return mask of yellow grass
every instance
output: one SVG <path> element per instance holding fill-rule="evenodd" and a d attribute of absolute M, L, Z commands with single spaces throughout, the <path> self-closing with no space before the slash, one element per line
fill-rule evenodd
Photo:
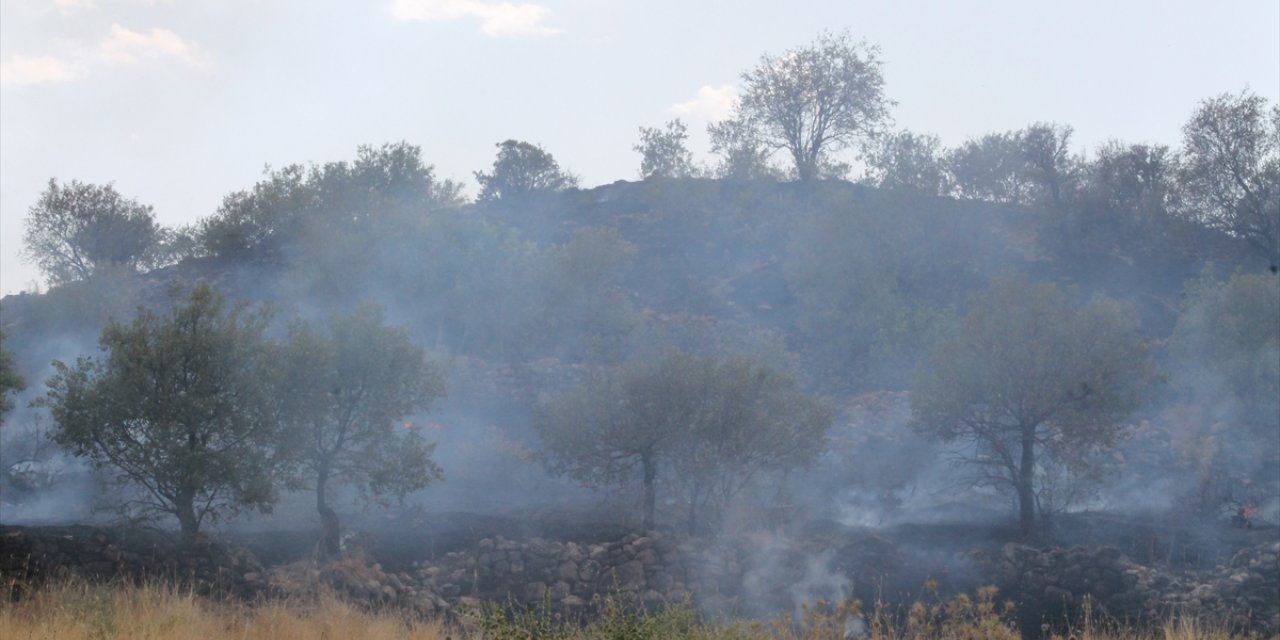
<path fill-rule="evenodd" d="M 47 587 L 16 603 L 0 603 L 0 636 L 5 640 L 47 639 L 52 640 L 169 640 L 186 639 L 211 640 L 226 638 L 249 640 L 331 639 L 336 640 L 443 640 L 450 637 L 442 623 L 408 620 L 394 613 L 368 613 L 334 598 L 323 595 L 317 603 L 278 602 L 256 605 L 213 601 L 170 587 L 158 585 L 139 587 L 64 584 Z"/>

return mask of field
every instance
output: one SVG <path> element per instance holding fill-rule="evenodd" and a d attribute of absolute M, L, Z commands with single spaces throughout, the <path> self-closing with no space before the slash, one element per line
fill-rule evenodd
<path fill-rule="evenodd" d="M 141 586 L 65 582 L 38 589 L 22 599 L 0 603 L 0 626 L 5 640 L 48 639 L 147 640 L 235 638 L 245 640 L 281 640 L 311 638 L 363 640 L 681 640 L 841 640 L 858 637 L 886 640 L 1012 639 L 1019 637 L 1009 623 L 1010 606 L 1000 602 L 994 589 L 983 590 L 973 597 L 962 595 L 945 602 L 919 602 L 901 613 L 874 606 L 865 612 L 860 602 L 818 603 L 804 608 L 798 621 L 786 617 L 765 622 L 704 620 L 689 606 L 676 605 L 650 615 L 622 605 L 606 606 L 601 616 L 587 625 L 566 623 L 541 610 L 513 609 L 492 604 L 461 613 L 455 620 L 419 620 L 396 609 L 364 610 L 329 594 L 309 599 L 268 600 L 256 603 L 207 599 L 161 583 Z M 1051 636 L 1060 640 L 1193 640 L 1241 637 L 1197 621 L 1194 616 L 1171 617 L 1157 629 L 1135 630 L 1113 620 L 1086 618 L 1076 622 L 1068 636 Z"/>

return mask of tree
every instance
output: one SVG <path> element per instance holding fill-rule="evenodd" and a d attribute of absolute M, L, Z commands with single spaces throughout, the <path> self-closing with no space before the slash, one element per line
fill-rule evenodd
<path fill-rule="evenodd" d="M 151 207 L 120 195 L 111 184 L 100 186 L 73 181 L 62 185 L 52 178 L 38 201 L 29 210 L 26 226 L 23 255 L 26 261 L 35 263 L 45 274 L 51 284 L 60 284 L 76 280 L 87 280 L 103 267 L 116 266 L 132 270 L 147 266 L 160 237 Z"/>
<path fill-rule="evenodd" d="M 891 103 L 883 96 L 883 80 L 878 48 L 851 42 L 848 32 L 823 34 L 810 46 L 790 50 L 778 57 L 764 55 L 754 69 L 743 74 L 744 91 L 739 107 L 739 119 L 757 124 L 765 143 L 775 149 L 786 149 L 792 156 L 798 178 L 803 182 L 820 176 L 823 163 L 834 153 L 848 146 L 858 139 L 874 135 L 889 118 L 888 109 Z"/>
<path fill-rule="evenodd" d="M 358 147 L 356 159 L 308 166 L 293 164 L 280 169 L 266 168 L 264 177 L 250 190 L 228 194 L 215 214 L 202 221 L 196 235 L 205 252 L 215 256 L 240 260 L 280 261 L 285 257 L 329 258 L 346 271 L 363 261 L 351 257 L 367 257 L 372 251 L 366 240 L 382 233 L 399 233 L 405 225 L 435 211 L 456 207 L 461 203 L 461 184 L 436 178 L 433 167 L 424 162 L 419 146 L 402 143 Z M 306 243 L 325 244 L 321 247 L 306 247 Z"/>
<path fill-rule="evenodd" d="M 1189 286 L 1182 311 L 1169 345 L 1176 364 L 1175 383 L 1187 403 L 1202 414 L 1176 437 L 1199 481 L 1196 490 L 1200 510 L 1217 516 L 1225 503 L 1257 504 L 1280 497 L 1280 439 L 1276 439 L 1280 426 L 1280 277 L 1270 273 L 1237 273 L 1225 282 L 1219 281 L 1207 267 L 1203 277 Z"/>
<path fill-rule="evenodd" d="M 698 509 L 710 497 L 732 498 L 756 474 L 792 467 L 816 456 L 832 417 L 823 403 L 799 393 L 790 378 L 749 358 L 698 357 L 671 350 L 655 361 L 636 361 L 573 392 L 539 405 L 534 425 L 548 449 L 548 467 L 589 485 L 619 484 L 631 479 L 638 470 L 643 488 L 643 521 L 646 528 L 654 527 L 656 499 L 661 474 L 696 470 L 696 477 L 688 476 L 690 509 Z"/>
<path fill-rule="evenodd" d="M 778 180 L 781 172 L 768 161 L 773 150 L 767 147 L 760 138 L 759 131 L 750 123 L 737 119 L 729 119 L 720 122 L 709 124 L 707 130 L 710 139 L 712 152 L 722 158 L 715 168 L 715 176 L 722 179 L 739 180 Z"/>
<path fill-rule="evenodd" d="M 1012 490 L 1016 494 L 1022 533 L 1031 538 L 1036 531 L 1038 484 L 1045 479 L 1046 458 L 1069 459 L 1074 452 L 1094 452 L 1112 446 L 1122 435 L 1122 421 L 1142 403 L 1152 369 L 1132 311 L 1113 301 L 1099 297 L 1083 308 L 1075 308 L 1055 285 L 1010 282 L 974 297 L 953 335 L 941 340 L 931 361 L 919 370 L 912 396 L 913 427 L 921 433 L 943 441 L 962 443 L 966 463 L 978 466 L 981 482 Z"/>
<path fill-rule="evenodd" d="M 1016 132 L 987 134 L 977 139 L 972 139 L 946 153 L 946 165 L 953 177 L 956 190 L 960 197 L 1006 203 L 1029 204 L 1032 200 L 1032 187 L 1026 175 Z"/>
<path fill-rule="evenodd" d="M 510 197 L 520 197 L 534 192 L 557 191 L 578 187 L 578 178 L 561 169 L 555 159 L 540 146 L 521 141 L 507 140 L 496 145 L 499 151 L 491 173 L 475 172 L 475 177 L 481 186 L 480 201 L 492 201 Z"/>
<path fill-rule="evenodd" d="M 678 118 L 665 124 L 665 129 L 640 127 L 640 142 L 632 148 L 642 155 L 641 176 L 646 179 L 655 177 L 674 178 L 685 178 L 697 176 L 699 172 L 687 147 L 686 142 L 688 137 L 686 125 Z"/>
<path fill-rule="evenodd" d="M 101 333 L 100 344 L 105 355 L 99 358 L 82 357 L 72 366 L 57 361 L 45 401 L 56 424 L 55 440 L 100 468 L 116 470 L 120 484 L 140 489 L 136 497 L 121 505 L 147 518 L 167 514 L 177 517 L 184 541 L 194 541 L 203 522 L 245 509 L 269 510 L 276 498 L 273 450 L 270 445 L 276 433 L 277 421 L 267 383 L 273 351 L 263 337 L 268 316 L 265 312 L 249 313 L 243 305 L 227 309 L 222 297 L 203 282 L 183 299 L 176 286 L 171 292 L 171 308 L 162 315 L 142 308 L 129 326 L 112 322 Z"/>
<path fill-rule="evenodd" d="M 24 391 L 27 384 L 17 370 L 13 353 L 7 349 L 3 348 L 3 344 L 6 331 L 0 326 L 0 425 L 3 425 L 3 416 L 14 407 L 9 394 Z"/>
<path fill-rule="evenodd" d="M 1027 205 L 1039 205 L 1059 211 L 1077 175 L 1078 160 L 1070 154 L 1069 145 L 1073 130 L 1067 126 L 1040 122 L 1017 131 L 988 134 L 976 140 L 969 141 L 948 153 L 947 162 L 961 196 L 971 198 Z"/>
<path fill-rule="evenodd" d="M 1112 141 L 1099 147 L 1093 159 L 1082 167 L 1080 185 L 1069 206 L 1074 207 L 1085 238 L 1103 251 L 1119 249 L 1131 255 L 1167 255 L 1176 242 L 1178 226 L 1170 211 L 1170 195 L 1173 188 L 1174 158 L 1168 147 L 1162 145 L 1128 144 Z"/>
<path fill-rule="evenodd" d="M 385 326 L 380 309 L 365 306 L 350 316 L 331 319 L 326 335 L 299 321 L 292 325 L 282 359 L 283 373 L 280 386 L 287 443 L 306 480 L 316 492 L 316 505 L 323 526 L 322 546 L 327 553 L 336 554 L 340 549 L 340 522 L 331 504 L 329 491 L 337 483 L 354 484 L 364 495 L 375 498 L 386 495 L 401 497 L 441 477 L 441 468 L 430 458 L 435 445 L 426 443 L 407 421 L 403 431 L 397 428 L 406 417 L 426 409 L 445 393 L 443 376 L 402 328 Z"/>
<path fill-rule="evenodd" d="M 1237 95 L 1223 94 L 1203 101 L 1183 129 L 1183 161 L 1180 172 L 1181 194 L 1186 215 L 1207 225 L 1243 239 L 1271 266 L 1280 266 L 1280 103 L 1268 109 L 1266 98 L 1244 91 Z"/>
<path fill-rule="evenodd" d="M 916 134 L 905 130 L 885 137 L 871 148 L 867 162 L 868 166 L 867 180 L 881 189 L 899 190 L 926 196 L 939 196 L 950 192 L 950 179 L 944 167 L 940 140 L 937 136 Z"/>
<path fill-rule="evenodd" d="M 829 403 L 800 391 L 790 376 L 753 357 L 735 356 L 724 358 L 705 358 L 698 361 L 698 377 L 693 380 L 700 404 L 696 416 L 671 456 L 673 484 L 683 489 L 687 508 L 686 525 L 691 533 L 698 531 L 698 513 L 708 513 L 710 521 L 718 518 L 734 499 L 761 477 L 786 472 L 816 460 L 824 450 L 825 436 L 834 419 Z"/>

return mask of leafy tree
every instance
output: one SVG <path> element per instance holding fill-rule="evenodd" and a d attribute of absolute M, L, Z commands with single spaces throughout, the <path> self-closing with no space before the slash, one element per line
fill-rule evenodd
<path fill-rule="evenodd" d="M 24 391 L 27 385 L 17 370 L 13 353 L 2 346 L 5 338 L 5 329 L 0 326 L 0 425 L 3 425 L 3 415 L 13 408 L 13 403 L 9 396 L 12 393 Z"/>
<path fill-rule="evenodd" d="M 396 233 L 406 224 L 436 210 L 451 208 L 461 203 L 461 184 L 436 178 L 433 167 L 423 161 L 420 148 L 403 142 L 378 146 L 360 146 L 355 160 L 308 166 L 293 164 L 277 170 L 267 169 L 264 178 L 250 190 L 228 194 L 216 214 L 202 221 L 196 235 L 205 252 L 218 257 L 281 262 L 286 256 L 328 258 L 348 271 L 365 262 L 371 252 L 370 237 Z"/>
<path fill-rule="evenodd" d="M 947 162 L 959 194 L 963 197 L 1027 205 L 1040 205 L 1052 209 L 1060 210 L 1076 179 L 1078 160 L 1070 154 L 1069 145 L 1073 131 L 1070 127 L 1048 123 L 1035 123 L 1022 130 L 988 134 L 976 140 L 971 140 L 947 154 Z"/>
<path fill-rule="evenodd" d="M 644 527 L 653 528 L 660 475 L 696 470 L 696 476 L 688 476 L 690 507 L 696 509 L 712 497 L 731 498 L 755 475 L 800 464 L 817 454 L 832 417 L 823 403 L 798 393 L 789 378 L 758 362 L 744 358 L 718 359 L 671 351 L 655 361 L 635 361 L 568 394 L 539 405 L 534 424 L 548 450 L 550 468 L 590 485 L 617 484 L 630 480 L 638 469 L 642 481 Z"/>
<path fill-rule="evenodd" d="M 499 151 L 491 173 L 475 172 L 475 177 L 481 186 L 480 201 L 492 201 L 510 197 L 519 197 L 533 192 L 556 191 L 577 187 L 578 178 L 562 170 L 554 158 L 540 146 L 521 141 L 507 140 L 498 144 Z"/>
<path fill-rule="evenodd" d="M 1019 150 L 1024 165 L 1022 169 L 1028 180 L 1037 187 L 1036 200 L 1052 209 L 1061 210 L 1064 202 L 1077 177 L 1078 161 L 1071 153 L 1069 147 L 1073 129 L 1068 126 L 1042 122 L 1033 124 L 1016 134 Z"/>
<path fill-rule="evenodd" d="M 1080 187 L 1069 203 L 1075 209 L 1085 240 L 1100 250 L 1119 249 L 1130 255 L 1161 255 L 1175 249 L 1180 235 L 1178 222 L 1170 212 L 1170 196 L 1174 186 L 1174 158 L 1168 147 L 1161 145 L 1131 144 L 1127 145 L 1115 141 L 1104 144 L 1096 152 L 1094 158 L 1082 166 Z"/>
<path fill-rule="evenodd" d="M 1198 478 L 1192 502 L 1203 515 L 1218 516 L 1225 505 L 1259 504 L 1280 497 L 1280 479 L 1274 471 L 1280 467 L 1280 440 L 1275 436 L 1280 428 L 1280 278 L 1270 273 L 1236 273 L 1227 282 L 1218 281 L 1207 268 L 1204 276 L 1188 288 L 1183 310 L 1169 344 L 1177 367 L 1174 380 L 1184 402 L 1199 415 L 1197 420 L 1186 420 L 1175 433 L 1175 445 L 1183 455 L 1183 463 Z"/>
<path fill-rule="evenodd" d="M 719 122 L 710 124 L 707 129 L 710 139 L 712 152 L 721 158 L 714 171 L 716 177 L 723 179 L 738 180 L 777 180 L 781 173 L 769 160 L 773 150 L 768 147 L 760 137 L 758 129 L 750 123 L 739 119 L 729 119 Z"/>
<path fill-rule="evenodd" d="M 1031 201 L 1032 187 L 1025 173 L 1018 140 L 1015 132 L 1005 133 L 992 133 L 966 142 L 946 154 L 947 167 L 953 177 L 956 191 L 960 197 L 998 202 L 1026 204 Z"/>
<path fill-rule="evenodd" d="M 946 195 L 950 190 L 950 178 L 944 166 L 940 139 L 932 135 L 914 134 L 906 130 L 887 136 L 871 147 L 867 161 L 868 167 L 867 178 L 870 183 L 882 189 L 905 191 L 927 196 Z"/>
<path fill-rule="evenodd" d="M 1280 265 L 1280 103 L 1268 108 L 1266 98 L 1245 91 L 1237 95 L 1223 94 L 1203 101 L 1184 128 L 1183 161 L 1179 175 L 1182 186 L 1183 207 L 1187 215 L 1210 226 L 1246 240 L 1259 256 L 1274 266 Z"/>
<path fill-rule="evenodd" d="M 56 361 L 46 400 L 56 425 L 55 440 L 100 468 L 117 470 L 119 483 L 140 489 L 136 498 L 123 504 L 147 518 L 165 514 L 177 516 L 184 541 L 194 541 L 203 522 L 246 508 L 269 510 L 276 497 L 271 443 L 278 422 L 266 382 L 273 352 L 263 336 L 268 314 L 250 313 L 241 305 L 228 310 L 221 296 L 202 282 L 183 300 L 175 286 L 171 307 L 164 315 L 141 308 L 129 326 L 113 322 L 101 333 L 100 344 L 105 355 L 99 358 L 80 357 L 73 366 Z"/>
<path fill-rule="evenodd" d="M 964 462 L 978 466 L 981 482 L 1013 490 L 1018 500 L 1020 525 L 1025 536 L 1032 537 L 1036 529 L 1037 495 L 1048 459 L 1091 453 L 1112 446 L 1122 435 L 1122 421 L 1142 403 L 1152 370 L 1132 311 L 1111 300 L 1099 297 L 1083 308 L 1074 308 L 1056 285 L 1012 282 L 972 298 L 968 312 L 952 335 L 940 341 L 933 359 L 919 371 L 912 396 L 913 426 L 923 434 L 945 441 L 966 444 Z"/>
<path fill-rule="evenodd" d="M 665 124 L 665 129 L 640 127 L 640 142 L 632 148 L 642 155 L 641 176 L 646 179 L 654 177 L 677 178 L 696 177 L 699 172 L 687 147 L 687 126 L 678 118 Z"/>
<path fill-rule="evenodd" d="M 281 391 L 283 419 L 288 433 L 286 441 L 306 481 L 316 491 L 316 503 L 323 527 L 322 545 L 327 553 L 336 554 L 340 548 L 340 522 L 331 504 L 330 491 L 338 482 L 354 485 L 365 495 L 376 498 L 388 494 L 401 497 L 441 477 L 440 467 L 430 459 L 435 445 L 426 443 L 408 422 L 403 433 L 398 427 L 404 418 L 425 409 L 444 394 L 443 374 L 425 358 L 423 350 L 412 342 L 404 328 L 385 326 L 380 309 L 365 306 L 350 316 L 331 319 L 326 335 L 318 332 L 304 322 L 293 323 L 284 352 Z"/>
<path fill-rule="evenodd" d="M 697 376 L 690 381 L 695 387 L 700 403 L 696 416 L 672 456 L 673 484 L 682 489 L 687 506 L 686 525 L 691 533 L 698 529 L 698 514 L 704 513 L 714 520 L 743 492 L 764 475 L 784 473 L 814 461 L 824 450 L 825 436 L 834 420 L 830 404 L 800 391 L 791 377 L 753 357 L 738 356 L 725 358 L 701 358 L 694 363 Z"/>
<path fill-rule="evenodd" d="M 160 232 L 155 222 L 151 207 L 120 195 L 112 185 L 99 186 L 74 181 L 62 184 L 51 178 L 47 188 L 29 211 L 24 240 L 24 258 L 38 266 L 53 285 L 88 279 L 104 266 L 117 266 L 133 270 L 147 266 L 158 241 Z"/>
<path fill-rule="evenodd" d="M 754 69 L 743 74 L 744 91 L 739 107 L 738 119 L 758 124 L 763 141 L 771 148 L 787 150 L 793 158 L 797 177 L 803 181 L 819 177 L 824 164 L 832 154 L 848 146 L 858 139 L 874 135 L 889 118 L 888 109 L 891 103 L 883 96 L 883 80 L 878 48 L 852 43 L 848 32 L 837 34 L 823 34 L 809 46 L 790 50 L 777 57 L 765 55 Z"/>

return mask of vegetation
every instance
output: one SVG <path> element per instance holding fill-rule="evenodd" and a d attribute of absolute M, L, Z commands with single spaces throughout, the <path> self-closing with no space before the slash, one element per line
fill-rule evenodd
<path fill-rule="evenodd" d="M 101 335 L 102 358 L 81 357 L 72 365 L 54 362 L 56 373 L 49 381 L 46 401 L 57 428 L 53 439 L 99 468 L 116 472 L 121 483 L 137 490 L 122 505 L 144 518 L 166 513 L 178 519 L 184 539 L 194 541 L 203 522 L 246 508 L 269 510 L 276 497 L 273 469 L 278 420 L 265 384 L 271 356 L 263 337 L 268 315 L 238 306 L 228 309 L 221 295 L 202 282 L 184 297 L 175 287 L 171 293 L 172 307 L 164 314 L 142 309 L 130 325 L 111 322 Z"/>
<path fill-rule="evenodd" d="M 1204 515 L 1238 503 L 1276 505 L 1277 287 L 1277 106 L 1249 92 L 1209 98 L 1192 112 L 1179 147 L 1116 141 L 1080 154 L 1067 124 L 1042 122 L 976 138 L 949 150 L 928 133 L 886 133 L 891 122 L 879 51 L 840 32 L 761 61 L 747 73 L 736 113 L 708 128 L 717 163 L 708 171 L 694 161 L 685 122 L 640 130 L 641 184 L 616 183 L 585 191 L 540 145 L 504 140 L 473 205 L 408 142 L 360 147 L 352 159 L 271 169 L 189 231 L 157 228 L 150 208 L 102 186 L 51 181 L 28 217 L 26 253 L 50 278 L 50 292 L 5 300 L 6 336 L 0 355 L 0 410 L 25 401 L 20 376 L 57 357 L 71 361 L 100 332 L 105 355 L 57 365 L 46 405 L 58 424 L 58 441 L 125 480 L 136 514 L 170 513 L 191 538 L 205 520 L 243 508 L 267 508 L 286 479 L 315 488 L 330 551 L 340 535 L 331 493 L 347 482 L 371 497 L 401 497 L 440 477 L 431 446 L 396 425 L 440 400 L 445 372 L 425 362 L 420 343 L 456 363 L 466 400 L 448 408 L 489 423 L 528 460 L 592 486 L 640 482 L 647 526 L 654 526 L 656 494 L 668 495 L 690 529 L 713 527 L 736 499 L 821 455 L 831 412 L 812 394 L 831 393 L 844 408 L 870 392 L 912 393 L 919 431 L 954 445 L 982 472 L 973 484 L 996 482 L 1017 497 L 1019 519 L 1029 533 L 1037 517 L 1079 503 L 1114 467 L 1130 415 L 1148 435 L 1123 452 L 1181 483 L 1194 475 Z M 295 323 L 286 345 L 264 337 L 288 329 L 221 297 L 271 302 L 332 322 L 324 328 Z M 855 149 L 868 165 L 862 184 L 820 179 L 843 176 Z M 201 280 L 189 297 L 163 299 L 159 282 Z M 1167 395 L 1144 394 L 1155 359 L 1171 383 Z M 788 173 L 769 160 L 784 148 L 794 165 Z M 1187 282 L 1209 258 L 1215 261 L 1199 282 Z M 1068 285 L 1095 297 L 1080 305 Z M 284 450 L 298 452 L 286 474 Z"/>
<path fill-rule="evenodd" d="M 1020 525 L 1024 536 L 1035 536 L 1037 512 L 1044 512 L 1043 480 L 1046 454 L 1082 474 L 1090 469 L 1089 455 L 1113 446 L 1122 435 L 1123 422 L 1144 400 L 1152 368 L 1130 310 L 1103 297 L 1078 310 L 1055 285 L 1011 282 L 974 298 L 955 332 L 941 341 L 933 358 L 920 371 L 911 400 L 914 428 L 941 440 L 963 442 L 963 461 L 978 468 L 977 483 L 1013 490 L 1018 500 Z"/>
<path fill-rule="evenodd" d="M 645 179 L 657 177 L 668 178 L 686 178 L 696 176 L 699 172 L 687 147 L 687 126 L 678 118 L 666 123 L 665 128 L 640 127 L 640 142 L 632 148 L 642 155 L 640 174 Z"/>
<path fill-rule="evenodd" d="M 487 201 L 523 197 L 533 193 L 560 191 L 578 186 L 578 178 L 562 170 L 553 157 L 540 146 L 521 141 L 507 140 L 497 144 L 499 151 L 490 173 L 476 172 L 475 176 L 481 187 L 479 201 Z"/>
<path fill-rule="evenodd" d="M 639 471 L 643 493 L 643 526 L 653 529 L 660 474 L 670 483 L 684 484 L 691 528 L 697 513 L 715 501 L 722 507 L 759 475 L 793 468 L 817 456 L 832 418 L 828 406 L 796 390 L 790 378 L 760 362 L 744 357 L 725 358 L 697 357 L 672 350 L 655 362 L 638 361 L 539 407 L 534 426 L 547 445 L 550 468 L 591 486 L 626 483 Z"/>
<path fill-rule="evenodd" d="M 76 280 L 87 280 L 104 268 L 115 267 L 131 270 L 150 265 L 159 255 L 160 230 L 155 222 L 152 208 L 122 196 L 111 185 L 99 186 L 73 181 L 64 185 L 51 178 L 46 190 L 30 209 L 26 223 L 24 258 L 38 266 L 52 284 L 60 284 Z"/>
<path fill-rule="evenodd" d="M 1243 91 L 1240 95 L 1223 94 L 1203 101 L 1184 128 L 1184 161 L 1181 166 L 1180 179 L 1185 188 L 1182 195 L 1187 213 L 1205 224 L 1246 240 L 1258 256 L 1273 266 L 1280 265 L 1280 103 L 1267 108 L 1267 99 Z"/>
<path fill-rule="evenodd" d="M 412 342 L 404 329 L 384 326 L 381 310 L 365 306 L 351 315 L 330 320 L 327 334 L 319 333 L 303 321 L 292 324 L 284 351 L 279 396 L 282 400 L 281 416 L 288 434 L 284 438 L 292 462 L 300 467 L 306 482 L 316 491 L 316 504 L 323 528 L 322 545 L 327 553 L 337 555 L 340 550 L 340 525 L 328 494 L 333 484 L 354 483 L 365 495 L 376 497 L 389 494 L 401 497 L 441 477 L 441 470 L 430 458 L 435 445 L 426 443 L 410 421 L 399 429 L 402 419 L 425 409 L 444 394 L 443 374 L 426 360 L 423 350 Z"/>
<path fill-rule="evenodd" d="M 0 602 L 0 625 L 13 638 L 114 639 L 150 638 L 156 640 L 198 637 L 233 637 L 251 640 L 336 637 L 364 640 L 440 640 L 445 638 L 501 640 L 845 640 L 853 628 L 874 640 L 950 640 L 1019 638 L 1008 622 L 1008 604 L 999 602 L 994 589 L 983 589 L 974 598 L 963 594 L 947 601 L 934 597 L 914 604 L 905 614 L 878 605 L 865 612 L 858 601 L 807 604 L 798 620 L 785 617 L 763 622 L 703 620 L 690 606 L 677 603 L 651 614 L 617 601 L 607 602 L 599 618 L 587 625 L 554 617 L 550 612 L 489 605 L 463 616 L 460 625 L 420 618 L 395 610 L 366 611 L 327 594 L 308 600 L 277 600 L 253 604 L 209 600 L 165 585 L 101 586 L 65 583 L 47 587 L 22 600 Z M 1069 636 L 1051 635 L 1054 640 L 1068 637 L 1083 640 L 1223 640 L 1244 637 L 1186 616 L 1173 616 L 1154 629 L 1138 629 L 1113 620 L 1088 616 L 1073 624 Z"/>
<path fill-rule="evenodd" d="M 0 326 L 0 425 L 3 425 L 3 416 L 14 407 L 10 395 L 25 390 L 26 382 L 19 373 L 15 364 L 13 352 L 3 347 L 5 332 Z"/>
<path fill-rule="evenodd" d="M 792 157 L 797 179 L 807 181 L 821 176 L 842 177 L 832 154 L 860 138 L 874 135 L 889 117 L 888 109 L 891 104 L 883 95 L 883 78 L 878 48 L 852 42 L 848 32 L 823 35 L 810 45 L 787 51 L 779 56 L 764 56 L 755 68 L 743 74 L 744 89 L 737 120 L 759 127 L 761 140 L 774 149 L 785 149 Z"/>

